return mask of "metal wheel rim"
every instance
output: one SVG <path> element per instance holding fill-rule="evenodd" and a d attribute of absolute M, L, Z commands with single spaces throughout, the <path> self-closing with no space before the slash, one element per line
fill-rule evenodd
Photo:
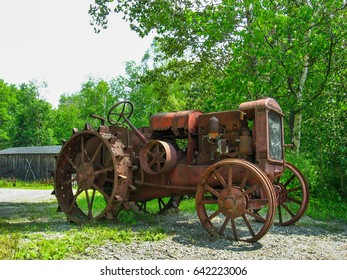
<path fill-rule="evenodd" d="M 291 176 L 283 182 L 283 175 L 276 180 L 276 184 L 281 186 L 282 193 L 280 195 L 284 196 L 284 201 L 278 201 L 277 205 L 278 219 L 276 216 L 276 224 L 283 226 L 291 225 L 298 221 L 304 214 L 307 209 L 309 200 L 309 191 L 308 184 L 304 176 L 299 169 L 290 163 L 286 162 L 285 165 L 285 171 L 287 170 L 291 172 Z M 290 203 L 300 205 L 297 211 L 295 211 L 287 205 Z M 290 215 L 289 220 L 284 221 L 283 213 L 286 213 Z M 292 197 L 299 194 L 300 192 L 301 199 Z M 294 185 L 294 187 L 288 188 L 289 185 Z"/>
<path fill-rule="evenodd" d="M 204 174 L 200 183 L 197 188 L 196 201 L 197 214 L 204 228 L 212 235 L 224 235 L 227 228 L 230 234 L 231 239 L 238 241 L 255 242 L 265 235 L 272 225 L 276 209 L 275 207 L 276 203 L 272 184 L 263 171 L 256 166 L 246 161 L 237 159 L 227 159 L 219 162 L 208 168 Z M 265 193 L 267 200 L 261 202 L 266 210 L 266 214 L 262 215 L 257 213 L 252 209 L 256 200 L 250 196 L 256 191 L 261 189 Z M 235 204 L 229 210 L 226 206 L 224 210 L 219 201 L 221 200 L 218 195 L 223 196 L 225 202 L 225 194 L 221 195 L 225 189 L 230 189 L 230 183 L 235 189 L 234 196 Z M 245 174 L 241 182 L 234 182 L 232 178 L 234 169 L 240 168 L 244 170 Z M 211 187 L 209 181 L 212 175 L 222 182 L 223 187 L 220 191 L 213 187 Z M 228 175 L 224 182 L 220 175 L 216 175 L 223 166 L 228 166 L 229 169 L 228 174 L 232 174 L 231 177 Z M 218 205 L 218 209 L 209 214 L 206 209 L 208 204 Z M 218 217 L 222 214 L 222 222 L 217 226 L 213 221 Z M 251 224 L 250 218 L 255 219 L 260 222 L 256 226 Z M 212 199 L 206 199 L 210 196 L 208 193 L 212 194 Z M 238 228 L 241 221 L 244 225 Z M 217 202 L 214 202 L 213 197 L 216 197 Z M 255 183 L 249 184 L 255 179 Z M 235 211 L 231 209 L 240 208 Z"/>
<path fill-rule="evenodd" d="M 54 177 L 55 187 L 55 194 L 57 198 L 60 209 L 64 212 L 69 220 L 79 224 L 106 217 L 111 218 L 114 211 L 114 201 L 116 189 L 118 182 L 118 176 L 116 170 L 116 159 L 112 152 L 112 148 L 107 139 L 102 138 L 97 132 L 91 131 L 83 131 L 75 134 L 65 144 L 62 148 L 57 160 L 57 165 Z M 91 139 L 98 142 L 98 146 L 93 153 L 86 151 L 88 144 Z M 106 167 L 101 164 L 96 162 L 98 157 L 103 157 L 99 154 L 101 150 L 103 154 L 108 156 L 108 162 Z M 85 194 L 87 205 L 87 209 L 82 209 L 79 200 Z M 104 199 L 105 201 L 101 203 L 101 208 L 96 210 L 96 198 Z M 83 165 L 90 168 L 90 174 L 85 175 L 81 167 Z M 102 166 L 98 168 L 94 168 L 98 164 Z M 74 191 L 74 184 L 78 186 Z M 86 178 L 83 182 L 84 176 Z M 90 198 L 90 191 L 92 195 Z"/>

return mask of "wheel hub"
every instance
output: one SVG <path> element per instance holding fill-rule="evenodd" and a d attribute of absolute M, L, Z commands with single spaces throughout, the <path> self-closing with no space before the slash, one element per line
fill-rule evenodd
<path fill-rule="evenodd" d="M 76 174 L 77 184 L 84 190 L 86 190 L 91 189 L 95 179 L 94 170 L 93 166 L 89 163 L 88 162 L 84 162 L 79 166 L 77 171 Z"/>
<path fill-rule="evenodd" d="M 277 201 L 278 205 L 282 205 L 287 199 L 287 192 L 285 187 L 281 184 L 277 185 L 275 185 L 275 191 L 277 199 Z"/>
<path fill-rule="evenodd" d="M 221 196 L 218 200 L 219 209 L 220 209 L 223 214 L 227 217 L 235 218 L 239 217 L 243 215 L 246 208 L 246 200 L 244 196 L 239 195 L 243 192 L 242 191 L 233 187 L 228 190 L 226 189 L 220 192 Z"/>

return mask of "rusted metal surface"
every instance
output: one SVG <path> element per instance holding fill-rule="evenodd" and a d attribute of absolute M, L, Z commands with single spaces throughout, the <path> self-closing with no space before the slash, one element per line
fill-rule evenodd
<path fill-rule="evenodd" d="M 175 148 L 169 143 L 163 141 L 155 140 L 151 140 L 144 145 L 141 150 L 140 155 L 140 160 L 141 166 L 145 172 L 149 174 L 154 175 L 161 173 L 167 173 L 172 170 L 175 166 L 177 162 L 177 154 Z"/>
<path fill-rule="evenodd" d="M 272 224 L 275 212 L 275 194 L 270 181 L 258 167 L 244 160 L 236 159 L 225 159 L 209 167 L 203 176 L 201 181 L 197 188 L 196 201 L 197 212 L 200 220 L 205 229 L 212 235 L 221 234 L 223 235 L 231 233 L 230 238 L 249 242 L 253 242 L 264 236 Z M 246 228 L 238 226 L 237 219 L 241 219 L 245 223 Z M 250 219 L 255 219 L 260 223 L 255 223 L 251 224 Z"/>
<path fill-rule="evenodd" d="M 152 116 L 149 127 L 136 128 L 130 121 L 133 110 L 132 104 L 126 101 L 116 103 L 110 110 L 107 117 L 110 126 L 106 125 L 103 117 L 92 116 L 102 122 L 97 131 L 87 126 L 85 130 L 76 133 L 64 144 L 58 158 L 55 173 L 55 192 L 60 208 L 72 222 L 82 223 L 103 218 L 114 219 L 120 210 L 134 210 L 147 211 L 147 202 L 155 199 L 158 203 L 158 211 L 162 212 L 172 208 L 176 211 L 183 196 L 195 197 L 198 216 L 204 228 L 211 234 L 230 235 L 230 239 L 255 242 L 265 235 L 273 223 L 276 209 L 278 209 L 280 226 L 292 224 L 301 218 L 307 208 L 308 200 L 308 184 L 299 170 L 284 160 L 283 123 L 282 110 L 276 101 L 270 98 L 240 104 L 239 110 L 210 113 L 203 113 L 195 110 L 167 113 L 159 113 Z M 169 198 L 167 202 L 163 201 L 165 197 Z"/>

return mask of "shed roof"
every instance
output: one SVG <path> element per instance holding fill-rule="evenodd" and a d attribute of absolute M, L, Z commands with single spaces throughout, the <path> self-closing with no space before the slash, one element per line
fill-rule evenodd
<path fill-rule="evenodd" d="M 16 147 L 5 149 L 0 151 L 0 155 L 20 154 L 54 154 L 54 155 L 59 153 L 61 149 L 61 146 L 33 146 L 31 147 Z"/>

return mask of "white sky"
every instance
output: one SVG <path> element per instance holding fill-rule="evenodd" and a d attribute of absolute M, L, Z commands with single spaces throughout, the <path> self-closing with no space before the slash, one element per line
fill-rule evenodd
<path fill-rule="evenodd" d="M 152 41 L 152 37 L 141 39 L 135 32 L 131 31 L 127 23 L 123 21 L 119 15 L 113 14 L 109 19 L 109 27 L 98 34 L 94 33 L 93 27 L 89 23 L 91 19 L 88 13 L 89 4 L 95 2 L 91 0 L 0 0 L 0 78 L 9 84 L 18 84 L 35 80 L 39 82 L 46 82 L 49 86 L 40 93 L 44 98 L 57 107 L 60 95 L 64 93 L 73 93 L 79 91 L 82 83 L 87 81 L 89 76 L 108 80 L 124 73 L 125 62 L 132 60 L 139 62 Z"/>

